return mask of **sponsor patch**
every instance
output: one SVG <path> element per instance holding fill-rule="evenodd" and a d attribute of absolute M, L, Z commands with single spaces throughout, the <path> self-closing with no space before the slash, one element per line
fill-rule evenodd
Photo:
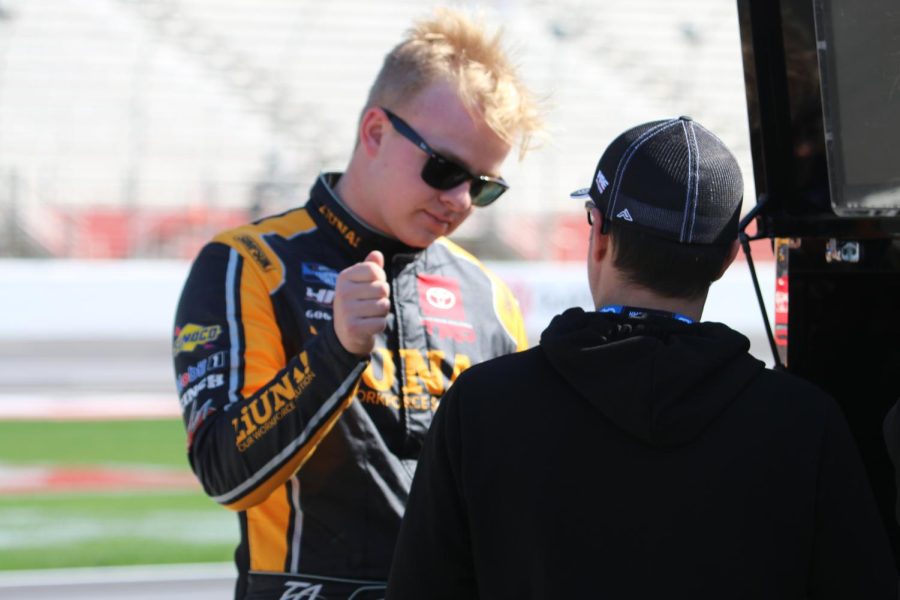
<path fill-rule="evenodd" d="M 285 591 L 280 598 L 280 600 L 313 600 L 323 598 L 322 593 L 323 585 L 299 581 L 290 581 L 285 583 Z"/>
<path fill-rule="evenodd" d="M 334 289 L 324 288 L 314 288 L 307 286 L 306 289 L 306 300 L 327 307 L 332 306 L 335 294 Z"/>
<path fill-rule="evenodd" d="M 225 364 L 225 351 L 219 351 L 212 355 L 199 361 L 193 365 L 187 367 L 187 371 L 178 375 L 176 383 L 180 394 L 184 389 L 210 372 L 223 368 Z"/>
<path fill-rule="evenodd" d="M 182 409 L 195 402 L 200 392 L 209 389 L 215 389 L 224 386 L 224 374 L 211 374 L 185 390 L 182 394 L 180 398 Z"/>
<path fill-rule="evenodd" d="M 476 338 L 475 331 L 472 325 L 467 322 L 458 281 L 454 279 L 437 275 L 420 274 L 417 278 L 419 300 L 423 315 L 423 321 L 428 332 L 437 335 L 442 338 L 451 338 L 461 342 L 473 342 Z"/>
<path fill-rule="evenodd" d="M 273 267 L 272 263 L 265 251 L 259 244 L 256 239 L 252 236 L 244 234 L 236 236 L 234 239 L 245 247 L 252 258 L 264 271 L 270 271 Z"/>
<path fill-rule="evenodd" d="M 598 170 L 596 178 L 596 182 L 598 187 L 599 192 L 601 195 L 608 186 L 608 182 L 601 170 Z"/>
<path fill-rule="evenodd" d="M 338 275 L 336 271 L 323 265 L 316 263 L 302 263 L 302 278 L 304 282 L 325 285 L 331 288 L 335 288 Z"/>
<path fill-rule="evenodd" d="M 176 327 L 175 332 L 175 340 L 173 346 L 174 356 L 182 352 L 192 352 L 200 345 L 206 346 L 217 339 L 221 335 L 222 329 L 220 325 L 203 326 L 192 323 L 188 323 L 182 327 Z"/>
<path fill-rule="evenodd" d="M 435 317 L 457 321 L 465 321 L 465 315 L 464 308 L 460 300 L 459 284 L 456 280 L 442 276 L 422 274 L 418 276 L 418 286 L 423 312 L 427 317 Z"/>
<path fill-rule="evenodd" d="M 187 431 L 187 444 L 189 449 L 197 431 L 206 419 L 210 415 L 216 411 L 212 400 L 208 400 L 198 408 L 194 405 L 188 418 Z"/>
<path fill-rule="evenodd" d="M 325 217 L 327 222 L 338 232 L 349 245 L 355 248 L 359 245 L 361 239 L 358 233 L 350 227 L 327 206 L 323 204 L 319 207 L 319 212 Z"/>
<path fill-rule="evenodd" d="M 311 309 L 307 309 L 305 313 L 306 318 L 310 320 L 331 321 L 333 318 L 331 313 L 325 310 Z"/>
<path fill-rule="evenodd" d="M 241 408 L 239 415 L 231 420 L 236 434 L 236 445 L 239 452 L 244 452 L 267 433 L 296 408 L 296 400 L 315 379 L 316 373 L 310 368 L 307 352 L 302 352 L 299 357 L 300 366 L 285 372 L 280 380 L 271 382 L 266 388 L 261 389 L 254 399 Z"/>

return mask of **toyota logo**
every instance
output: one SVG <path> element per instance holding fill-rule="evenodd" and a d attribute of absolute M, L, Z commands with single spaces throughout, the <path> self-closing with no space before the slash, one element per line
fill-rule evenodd
<path fill-rule="evenodd" d="M 430 287 L 426 293 L 426 298 L 430 305 L 438 309 L 448 310 L 454 307 L 456 303 L 456 296 L 450 291 L 441 287 Z"/>

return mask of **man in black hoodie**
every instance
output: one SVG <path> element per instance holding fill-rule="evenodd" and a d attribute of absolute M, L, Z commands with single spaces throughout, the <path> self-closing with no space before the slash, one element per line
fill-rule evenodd
<path fill-rule="evenodd" d="M 443 399 L 421 455 L 393 561 L 388 599 L 494 598 L 897 599 L 897 579 L 887 539 L 854 443 L 837 404 L 817 387 L 785 373 L 769 370 L 748 354 L 749 340 L 723 324 L 700 321 L 709 285 L 723 273 L 735 256 L 743 183 L 735 158 L 717 137 L 687 117 L 642 124 L 620 135 L 601 156 L 591 187 L 572 195 L 585 200 L 591 232 L 587 274 L 597 312 L 570 309 L 553 320 L 535 349 L 480 364 L 463 374 Z"/>

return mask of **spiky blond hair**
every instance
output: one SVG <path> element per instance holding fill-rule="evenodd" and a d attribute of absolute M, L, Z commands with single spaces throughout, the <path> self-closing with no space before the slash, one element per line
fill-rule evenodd
<path fill-rule="evenodd" d="M 471 114 L 480 116 L 499 137 L 511 145 L 519 143 L 520 157 L 531 147 L 534 137 L 543 127 L 536 99 L 523 83 L 503 47 L 500 31 L 489 33 L 483 23 L 483 17 L 471 18 L 456 10 L 441 7 L 429 18 L 416 21 L 405 39 L 388 54 L 370 92 L 364 112 L 375 105 L 396 109 L 409 102 L 426 87 L 435 82 L 448 82 L 456 86 L 460 100 Z"/>

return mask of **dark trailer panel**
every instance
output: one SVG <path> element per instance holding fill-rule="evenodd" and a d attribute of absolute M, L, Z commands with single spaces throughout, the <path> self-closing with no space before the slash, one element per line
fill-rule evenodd
<path fill-rule="evenodd" d="M 900 399 L 900 7 L 895 0 L 738 0 L 757 200 L 755 237 L 772 239 L 777 262 L 776 339 L 778 359 L 792 372 L 815 382 L 839 400 L 860 448 L 896 555 L 900 560 L 900 535 L 895 510 L 897 497 L 894 473 L 882 436 L 882 422 L 890 407 Z"/>

